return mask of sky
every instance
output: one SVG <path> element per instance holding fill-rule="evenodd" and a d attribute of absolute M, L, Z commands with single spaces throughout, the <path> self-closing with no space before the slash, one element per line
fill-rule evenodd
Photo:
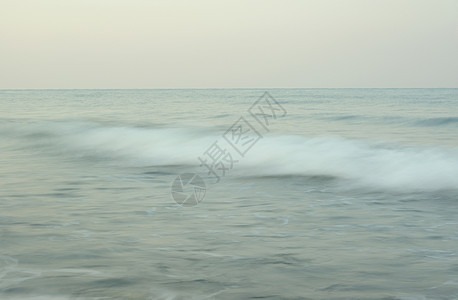
<path fill-rule="evenodd" d="M 29 0 L 0 0 L 0 89 L 129 88 L 282 88 L 433 87 L 458 87 L 458 0 Z"/>

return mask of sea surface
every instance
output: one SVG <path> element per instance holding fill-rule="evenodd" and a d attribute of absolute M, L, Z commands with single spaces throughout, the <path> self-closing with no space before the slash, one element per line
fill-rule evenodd
<path fill-rule="evenodd" d="M 380 299 L 391 300 L 458 299 L 458 89 L 200 89 L 176 90 L 0 90 L 0 299 Z M 197 195 L 194 202 L 175 201 L 177 195 Z M 204 187 L 186 181 L 190 174 L 202 180 Z"/>

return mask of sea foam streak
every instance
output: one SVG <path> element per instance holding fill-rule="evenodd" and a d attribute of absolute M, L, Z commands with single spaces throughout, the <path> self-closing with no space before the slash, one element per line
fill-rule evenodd
<path fill-rule="evenodd" d="M 268 176 L 287 175 L 310 176 L 326 176 L 349 180 L 358 186 L 409 191 L 416 190 L 425 190 L 458 189 L 458 148 L 406 147 L 337 138 L 308 138 L 300 136 L 282 136 L 266 135 L 242 158 L 232 149 L 234 159 L 239 160 L 231 171 L 231 175 L 248 176 Z M 42 124 L 14 129 L 16 137 L 21 137 L 34 147 L 40 145 L 49 150 L 53 149 L 61 153 L 82 157 L 93 157 L 112 161 L 117 164 L 134 166 L 199 165 L 198 157 L 215 141 L 222 140 L 221 136 L 203 129 L 146 128 L 122 126 L 104 126 L 97 124 L 82 122 L 42 123 Z"/>

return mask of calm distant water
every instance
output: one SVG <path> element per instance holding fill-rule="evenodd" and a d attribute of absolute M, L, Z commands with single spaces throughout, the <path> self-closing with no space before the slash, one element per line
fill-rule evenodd
<path fill-rule="evenodd" d="M 458 89 L 273 89 L 268 91 L 287 113 L 278 109 L 265 128 L 248 111 L 265 90 L 0 90 L 0 299 L 410 299 L 458 299 Z M 204 200 L 194 207 L 182 207 L 173 200 L 171 192 L 172 183 L 180 173 L 200 173 L 207 187 Z M 228 146 L 226 137 L 232 138 L 241 116 L 256 134 L 242 141 L 250 147 L 243 156 Z M 215 143 L 223 150 L 227 169 L 218 183 L 198 159 L 217 155 Z"/>

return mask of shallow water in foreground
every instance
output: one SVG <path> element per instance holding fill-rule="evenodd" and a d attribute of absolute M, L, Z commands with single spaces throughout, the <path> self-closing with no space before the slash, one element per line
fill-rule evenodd
<path fill-rule="evenodd" d="M 268 91 L 287 111 L 286 116 L 272 120 L 267 131 L 246 112 L 265 91 L 261 90 L 82 90 L 0 91 L 0 299 L 392 299 L 458 299 L 458 89 L 274 89 Z M 223 145 L 223 135 L 242 115 L 263 137 L 242 157 L 232 150 L 233 159 L 238 160 L 216 184 L 197 160 L 216 141 Z M 180 207 L 171 197 L 171 182 L 182 172 L 196 172 L 204 177 L 207 188 L 204 200 L 195 207 Z"/>

